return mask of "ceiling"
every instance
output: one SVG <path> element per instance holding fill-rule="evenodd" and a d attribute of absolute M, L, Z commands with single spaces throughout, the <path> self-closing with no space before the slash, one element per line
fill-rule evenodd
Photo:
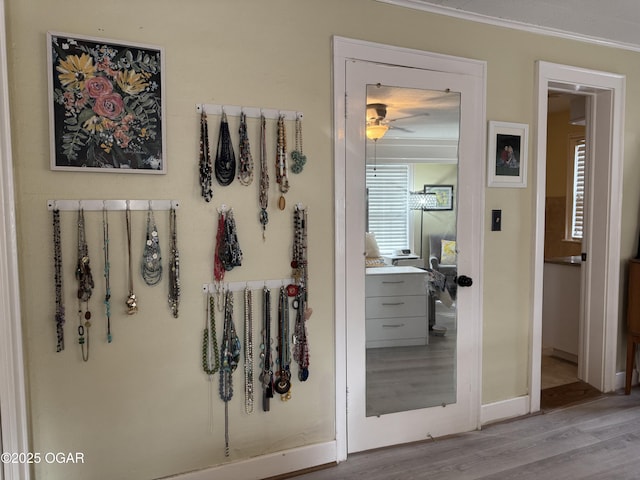
<path fill-rule="evenodd" d="M 571 36 L 587 41 L 592 41 L 640 51 L 640 6 L 637 0 L 503 0 L 378 0 L 386 3 L 466 18 L 472 20 L 515 28 L 539 31 L 553 35 Z M 380 143 L 404 139 L 458 139 L 459 95 L 454 93 L 397 88 L 381 85 L 371 85 L 367 92 L 367 103 L 382 103 L 387 106 L 386 117 L 383 122 L 390 127 Z M 550 112 L 568 108 L 570 96 L 555 94 L 550 97 Z"/>
<path fill-rule="evenodd" d="M 538 30 L 542 33 L 557 34 L 605 44 L 609 43 L 621 48 L 627 48 L 640 51 L 640 6 L 636 0 L 461 0 L 379 0 L 379 1 L 468 19 L 507 27 Z"/>

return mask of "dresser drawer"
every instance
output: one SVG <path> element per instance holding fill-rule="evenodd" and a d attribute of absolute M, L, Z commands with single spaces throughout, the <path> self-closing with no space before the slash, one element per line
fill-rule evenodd
<path fill-rule="evenodd" d="M 427 334 L 428 329 L 425 317 L 410 317 L 399 319 L 367 319 L 366 324 L 366 332 L 367 344 L 384 341 L 412 339 L 420 340 L 421 344 L 426 344 Z"/>
<path fill-rule="evenodd" d="M 365 316 L 367 319 L 374 318 L 393 318 L 426 316 L 427 308 L 427 295 L 423 294 L 424 295 L 404 296 L 370 297 L 365 299 Z"/>
<path fill-rule="evenodd" d="M 366 297 L 386 296 L 409 295 L 426 295 L 427 291 L 426 280 L 426 274 L 419 273 L 411 274 L 370 274 L 366 275 Z"/>

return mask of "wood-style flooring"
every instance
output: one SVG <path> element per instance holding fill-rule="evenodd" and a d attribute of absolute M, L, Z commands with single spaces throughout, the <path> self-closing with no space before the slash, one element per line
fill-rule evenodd
<path fill-rule="evenodd" d="M 551 480 L 636 480 L 640 478 L 640 389 L 635 387 L 630 396 L 623 395 L 622 391 L 600 397 L 591 401 L 512 421 L 486 426 L 481 430 L 430 441 L 409 444 L 350 455 L 347 461 L 325 469 L 297 476 L 296 480 L 508 480 Z"/>

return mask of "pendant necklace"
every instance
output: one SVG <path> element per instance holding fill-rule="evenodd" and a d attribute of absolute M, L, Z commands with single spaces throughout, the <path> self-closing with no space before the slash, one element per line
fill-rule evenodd
<path fill-rule="evenodd" d="M 170 211 L 169 225 L 170 235 L 169 274 L 169 286 L 168 301 L 173 317 L 178 319 L 178 310 L 180 297 L 179 254 L 177 243 L 177 233 L 176 210 L 172 205 Z"/>
<path fill-rule="evenodd" d="M 203 106 L 202 108 L 200 127 L 200 153 L 199 170 L 200 176 L 201 194 L 206 202 L 210 202 L 213 196 L 212 183 L 212 163 L 210 154 L 208 132 L 208 126 L 207 117 Z"/>
<path fill-rule="evenodd" d="M 291 171 L 296 174 L 301 173 L 305 164 L 307 160 L 306 155 L 303 154 L 302 135 L 302 116 L 297 114 L 295 122 L 295 149 L 291 153 L 291 157 L 293 164 L 291 167 Z"/>
<path fill-rule="evenodd" d="M 235 176 L 236 168 L 236 162 L 230 136 L 226 113 L 223 110 L 222 114 L 214 169 L 216 178 L 219 184 L 223 186 L 227 186 L 231 184 Z"/>
<path fill-rule="evenodd" d="M 238 179 L 242 185 L 247 186 L 251 184 L 253 180 L 253 175 L 254 167 L 253 160 L 250 149 L 250 144 L 247 132 L 246 115 L 243 111 L 240 115 L 239 138 L 239 156 Z"/>
<path fill-rule="evenodd" d="M 79 343 L 81 347 L 82 357 L 85 362 L 89 360 L 89 334 L 91 314 L 88 307 L 88 303 L 91 296 L 94 283 L 90 267 L 90 261 L 85 234 L 84 210 L 81 207 L 78 211 L 77 234 L 78 243 L 77 248 L 77 255 L 76 278 L 78 282 L 78 289 L 77 293 L 78 303 L 78 316 L 79 324 L 78 329 Z M 84 314 L 82 305 L 83 301 L 85 305 Z"/>
<path fill-rule="evenodd" d="M 126 225 L 128 245 L 128 273 L 129 293 L 126 302 L 128 315 L 133 315 L 137 313 L 138 309 L 136 296 L 133 290 L 132 256 L 131 241 L 131 213 L 128 202 L 125 212 Z"/>
<path fill-rule="evenodd" d="M 141 265 L 141 271 L 142 277 L 146 284 L 150 286 L 154 286 L 160 282 L 162 277 L 162 263 L 158 232 L 152 208 L 149 201 L 149 207 L 147 213 L 147 219 L 146 238 Z"/>
<path fill-rule="evenodd" d="M 110 269 L 109 246 L 109 229 L 107 209 L 103 206 L 102 212 L 103 228 L 103 241 L 104 263 L 105 293 L 104 301 L 105 309 L 105 313 L 107 321 L 107 339 L 108 343 L 112 343 L 111 324 L 111 307 L 110 300 L 111 296 L 110 283 Z"/>
<path fill-rule="evenodd" d="M 307 306 L 308 298 L 307 221 L 307 210 L 296 204 L 294 211 L 294 239 L 293 256 L 291 264 L 296 285 L 293 306 L 296 311 L 296 316 L 293 339 L 293 358 L 298 364 L 298 377 L 300 381 L 307 381 L 309 374 L 309 350 L 306 324 L 312 313 L 312 309 Z"/>
<path fill-rule="evenodd" d="M 56 205 L 53 211 L 53 235 L 54 257 L 54 272 L 55 294 L 55 312 L 56 334 L 57 341 L 56 348 L 56 352 L 60 352 L 64 350 L 64 336 L 65 310 L 63 296 L 62 252 L 61 247 L 60 218 L 60 212 Z"/>
<path fill-rule="evenodd" d="M 290 391 L 291 387 L 289 333 L 289 306 L 286 288 L 281 285 L 279 293 L 278 318 L 278 344 L 277 348 L 278 352 L 278 369 L 274 385 L 275 391 L 280 394 L 283 401 L 291 398 Z"/>
<path fill-rule="evenodd" d="M 270 409 L 269 401 L 273 396 L 273 375 L 272 366 L 270 329 L 271 317 L 270 290 L 265 286 L 263 289 L 263 327 L 262 334 L 263 334 L 261 346 L 262 370 L 260 377 L 264 392 L 263 395 L 263 411 L 268 412 Z"/>
<path fill-rule="evenodd" d="M 220 350 L 220 397 L 225 403 L 225 456 L 229 456 L 230 451 L 229 446 L 229 427 L 228 404 L 233 396 L 233 392 L 232 375 L 237 367 L 239 361 L 241 346 L 240 341 L 237 335 L 233 321 L 233 295 L 231 291 L 227 290 L 225 296 L 225 303 L 223 335 Z"/>
<path fill-rule="evenodd" d="M 220 362 L 220 358 L 218 349 L 215 318 L 215 308 L 214 296 L 209 294 L 205 300 L 205 325 L 203 333 L 202 352 L 202 367 L 207 376 L 209 383 L 209 406 L 208 410 L 209 416 L 209 423 L 210 431 L 213 431 L 213 400 L 214 396 L 213 383 L 213 375 L 219 370 Z"/>
<path fill-rule="evenodd" d="M 259 203 L 261 209 L 259 217 L 263 232 L 263 241 L 266 237 L 266 226 L 269 220 L 267 211 L 268 203 L 269 177 L 267 164 L 266 141 L 266 122 L 265 118 L 262 114 L 260 118 L 261 126 L 260 162 L 261 169 L 260 174 Z"/>
<path fill-rule="evenodd" d="M 245 413 L 249 414 L 253 413 L 254 405 L 254 384 L 253 361 L 253 309 L 252 292 L 247 285 L 244 291 L 244 342 L 245 346 L 244 353 L 245 394 Z"/>
<path fill-rule="evenodd" d="M 284 210 L 286 203 L 284 196 L 289 190 L 289 185 L 287 173 L 286 146 L 286 131 L 285 127 L 284 116 L 280 115 L 277 124 L 277 135 L 276 158 L 276 180 L 279 185 L 279 188 L 281 195 L 278 202 L 278 207 L 280 210 Z"/>

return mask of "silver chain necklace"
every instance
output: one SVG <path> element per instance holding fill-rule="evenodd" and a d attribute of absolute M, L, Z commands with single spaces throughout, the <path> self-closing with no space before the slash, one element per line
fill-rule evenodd
<path fill-rule="evenodd" d="M 161 281 L 163 268 L 162 267 L 162 261 L 160 247 L 158 230 L 156 224 L 153 211 L 150 204 L 147 214 L 146 238 L 141 265 L 141 271 L 142 277 L 146 284 L 150 286 L 156 285 Z"/>
<path fill-rule="evenodd" d="M 253 361 L 253 309 L 252 292 L 247 285 L 244 292 L 244 341 L 245 345 L 244 352 L 245 395 L 245 412 L 249 414 L 253 413 L 254 407 L 254 384 Z"/>
<path fill-rule="evenodd" d="M 247 132 L 246 114 L 242 111 L 240 116 L 239 137 L 239 155 L 238 178 L 239 181 L 242 185 L 247 186 L 253 182 L 253 173 L 254 167 L 253 160 L 250 149 L 250 144 Z"/>
<path fill-rule="evenodd" d="M 128 249 L 128 271 L 129 293 L 126 302 L 128 315 L 133 315 L 137 313 L 138 309 L 136 296 L 133 290 L 132 256 L 131 241 L 131 212 L 128 204 L 125 213 L 126 227 L 127 231 Z"/>
<path fill-rule="evenodd" d="M 86 362 L 89 358 L 89 331 L 91 324 L 91 313 L 88 306 L 89 299 L 91 298 L 94 283 L 90 267 L 90 261 L 85 233 L 84 211 L 81 207 L 78 211 L 77 234 L 77 255 L 76 278 L 78 282 L 78 289 L 77 293 L 78 303 L 78 316 L 79 324 L 78 329 L 79 343 L 81 347 L 82 358 Z M 85 305 L 84 314 L 83 313 L 83 301 Z"/>
<path fill-rule="evenodd" d="M 169 286 L 168 301 L 173 317 L 178 319 L 178 311 L 180 296 L 180 278 L 179 273 L 180 269 L 179 254 L 177 243 L 177 230 L 176 211 L 173 205 L 170 210 L 169 228 L 170 232 L 170 247 L 169 270 Z"/>

